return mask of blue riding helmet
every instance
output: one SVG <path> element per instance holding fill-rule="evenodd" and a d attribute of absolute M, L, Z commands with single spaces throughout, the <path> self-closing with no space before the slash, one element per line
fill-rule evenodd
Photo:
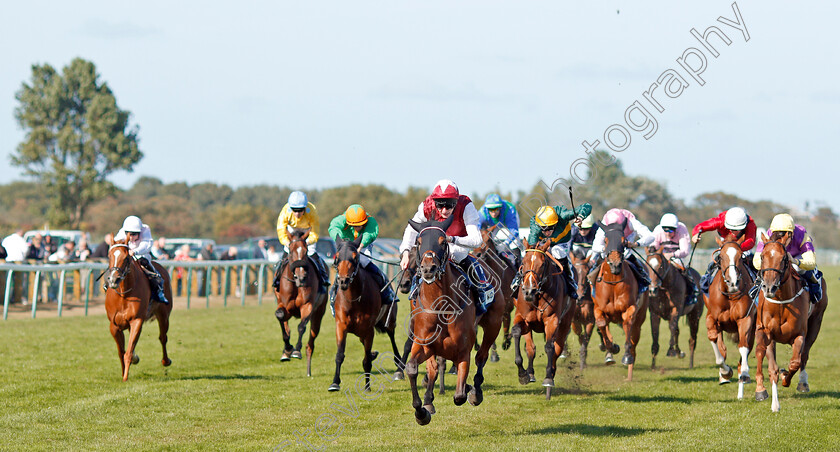
<path fill-rule="evenodd" d="M 492 193 L 486 198 L 484 206 L 488 209 L 493 209 L 500 208 L 504 205 L 501 198 L 498 194 Z"/>
<path fill-rule="evenodd" d="M 290 194 L 288 199 L 288 203 L 290 208 L 295 209 L 299 209 L 306 208 L 308 203 L 307 197 L 305 193 L 301 191 L 295 191 Z"/>

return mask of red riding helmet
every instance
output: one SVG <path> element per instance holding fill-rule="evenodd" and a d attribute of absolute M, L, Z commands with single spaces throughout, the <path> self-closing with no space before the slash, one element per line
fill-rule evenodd
<path fill-rule="evenodd" d="M 430 198 L 435 199 L 457 199 L 459 196 L 459 190 L 456 184 L 450 180 L 443 179 L 439 181 L 434 188 Z"/>

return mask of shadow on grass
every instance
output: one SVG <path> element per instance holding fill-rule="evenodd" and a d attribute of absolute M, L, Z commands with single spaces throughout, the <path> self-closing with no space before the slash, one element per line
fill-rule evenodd
<path fill-rule="evenodd" d="M 636 403 L 662 402 L 673 403 L 680 403 L 687 404 L 696 402 L 694 399 L 661 395 L 659 396 L 650 396 L 628 395 L 615 394 L 608 397 L 606 399 L 617 401 L 624 401 Z"/>
<path fill-rule="evenodd" d="M 813 398 L 831 398 L 840 399 L 840 392 L 836 391 L 814 391 L 807 393 L 798 393 L 798 397 Z"/>
<path fill-rule="evenodd" d="M 557 426 L 549 427 L 532 430 L 530 434 L 578 434 L 586 436 L 605 437 L 629 437 L 636 436 L 651 432 L 656 433 L 672 431 L 670 429 L 609 426 L 603 426 L 587 424 L 565 424 Z"/>
<path fill-rule="evenodd" d="M 669 381 L 673 381 L 683 383 L 710 382 L 715 382 L 714 378 L 707 377 L 691 376 L 670 376 L 663 379 Z"/>
<path fill-rule="evenodd" d="M 494 393 L 501 395 L 517 395 L 521 394 L 530 395 L 545 395 L 545 388 L 538 384 L 533 383 L 528 385 L 518 385 L 513 387 L 509 386 L 503 386 L 497 391 Z M 552 389 L 552 395 L 584 395 L 595 396 L 609 394 L 609 392 L 588 389 L 576 387 L 571 388 L 565 387 L 556 387 Z"/>
<path fill-rule="evenodd" d="M 189 380 L 193 381 L 198 380 L 241 380 L 245 381 L 250 380 L 269 380 L 270 378 L 265 376 L 259 375 L 243 375 L 235 374 L 233 375 L 206 375 L 188 376 L 184 376 L 177 379 L 180 380 Z"/>

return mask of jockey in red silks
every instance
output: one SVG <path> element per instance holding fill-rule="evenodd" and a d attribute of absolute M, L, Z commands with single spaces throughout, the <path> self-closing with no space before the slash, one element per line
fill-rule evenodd
<path fill-rule="evenodd" d="M 717 216 L 702 222 L 695 226 L 692 232 L 692 242 L 695 244 L 699 242 L 703 232 L 716 230 L 721 237 L 725 238 L 730 234 L 737 240 L 743 239 L 740 244 L 748 269 L 752 272 L 752 250 L 756 243 L 756 226 L 754 220 L 748 216 L 745 210 L 740 207 L 733 207 Z M 712 260 L 700 282 L 701 289 L 708 294 L 708 289 L 719 266 L 716 260 Z"/>
<path fill-rule="evenodd" d="M 469 197 L 460 193 L 456 184 L 450 180 L 443 179 L 436 184 L 431 194 L 419 206 L 412 220 L 421 223 L 434 220 L 441 222 L 453 215 L 454 219 L 446 231 L 450 257 L 468 276 L 467 281 L 478 294 L 480 302 L 476 307 L 476 316 L 482 315 L 494 298 L 494 289 L 486 277 L 483 269 L 477 260 L 468 254 L 471 250 L 481 245 L 480 218 L 477 210 Z M 401 259 L 400 266 L 403 271 L 409 266 L 409 249 L 414 246 L 419 233 L 409 225 L 405 230 L 402 242 L 400 246 Z M 415 275 L 409 297 L 411 300 L 416 297 L 419 286 L 419 275 Z"/>

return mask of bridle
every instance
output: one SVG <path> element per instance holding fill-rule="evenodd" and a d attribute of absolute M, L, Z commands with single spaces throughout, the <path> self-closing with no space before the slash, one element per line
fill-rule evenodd
<path fill-rule="evenodd" d="M 347 284 L 351 284 L 354 279 L 357 275 L 359 271 L 360 263 L 360 257 L 361 251 L 357 251 L 357 254 L 355 258 L 351 260 L 339 260 L 340 251 L 336 253 L 336 258 L 334 263 L 334 267 L 336 272 L 336 279 L 340 281 L 340 280 L 345 279 Z M 353 266 L 353 271 L 346 277 L 342 277 L 339 275 L 338 268 L 339 263 L 345 261 L 352 262 Z"/>
<path fill-rule="evenodd" d="M 542 267 L 539 274 L 535 271 L 531 269 L 525 270 L 523 265 L 523 270 L 522 281 L 524 282 L 528 274 L 533 274 L 537 282 L 537 287 L 534 295 L 535 301 L 526 301 L 542 313 L 549 307 L 553 305 L 553 299 L 544 295 L 543 285 L 547 283 L 549 276 L 561 275 L 561 272 L 549 273 L 549 264 L 547 260 L 543 260 Z M 529 248 L 524 251 L 523 262 L 526 262 L 527 253 L 534 252 L 542 254 L 548 258 L 556 264 L 558 269 L 563 267 L 551 254 L 536 248 Z M 538 300 L 543 297 L 546 301 L 546 306 L 541 308 Z"/>
<path fill-rule="evenodd" d="M 289 244 L 290 248 L 289 251 L 290 259 L 289 268 L 293 276 L 296 269 L 302 267 L 306 270 L 308 253 L 305 251 L 303 253 L 303 257 L 297 260 L 291 261 L 291 256 L 292 252 L 291 248 L 291 244 L 295 242 L 303 242 L 304 246 L 302 249 L 306 251 L 306 244 L 305 240 L 299 237 L 296 237 L 291 240 Z M 296 280 L 284 275 L 283 278 L 298 285 L 297 284 Z"/>
<path fill-rule="evenodd" d="M 726 244 L 733 243 L 738 247 L 738 254 L 741 253 L 740 245 L 735 241 L 729 241 L 724 243 L 718 251 L 717 259 L 720 267 L 721 278 L 725 285 L 729 268 L 734 268 L 737 278 L 734 284 L 738 289 L 736 292 L 731 292 L 728 287 L 722 292 L 729 297 L 739 297 L 744 294 L 744 290 L 742 287 L 742 275 L 739 266 L 740 261 L 736 263 L 730 262 L 725 268 L 720 262 L 722 253 L 720 251 Z"/>
<path fill-rule="evenodd" d="M 112 266 L 107 269 L 105 273 L 111 274 L 115 272 L 117 276 L 114 282 L 118 283 L 124 280 L 129 271 L 130 257 L 127 252 L 127 256 L 122 266 Z M 110 262 L 110 251 L 116 248 L 126 248 L 126 251 L 130 249 L 127 244 L 117 243 L 109 247 L 109 264 Z M 115 288 L 111 288 L 119 295 L 125 295 L 133 290 L 133 286 L 122 292 L 120 292 Z"/>
<path fill-rule="evenodd" d="M 441 255 L 430 249 L 421 255 L 418 251 L 417 258 L 417 269 L 422 270 L 421 263 L 427 258 L 433 259 L 437 265 L 437 269 L 433 274 L 431 280 L 427 280 L 422 276 L 423 272 L 420 271 L 422 280 L 428 284 L 434 283 L 436 281 L 442 279 L 446 271 L 446 264 L 449 259 L 450 251 L 447 243 L 443 248 Z M 426 230 L 439 230 L 445 238 L 446 233 L 441 227 L 431 226 L 421 230 L 418 235 L 422 235 Z"/>

